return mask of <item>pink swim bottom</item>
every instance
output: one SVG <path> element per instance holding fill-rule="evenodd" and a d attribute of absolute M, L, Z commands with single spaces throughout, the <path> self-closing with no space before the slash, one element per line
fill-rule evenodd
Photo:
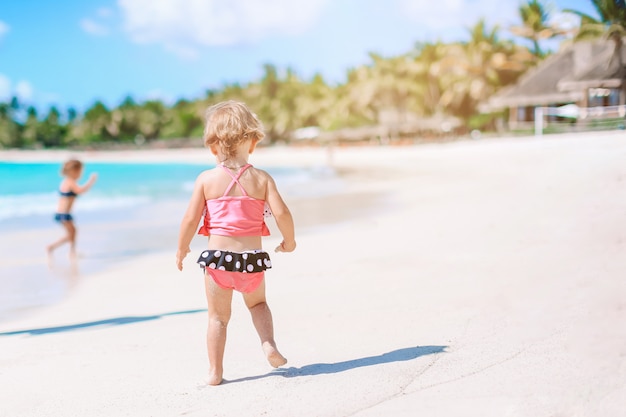
<path fill-rule="evenodd" d="M 205 271 L 214 281 L 220 288 L 227 289 L 232 289 L 244 293 L 249 293 L 256 290 L 264 279 L 264 272 L 249 273 L 225 271 L 221 270 L 206 268 Z"/>

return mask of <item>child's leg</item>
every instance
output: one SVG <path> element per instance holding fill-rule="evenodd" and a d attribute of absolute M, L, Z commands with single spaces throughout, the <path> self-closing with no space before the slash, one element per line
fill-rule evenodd
<path fill-rule="evenodd" d="M 69 221 L 63 221 L 62 224 L 66 232 L 66 235 L 58 240 L 49 245 L 47 248 L 48 253 L 50 254 L 57 248 L 69 241 L 72 245 L 70 253 L 72 256 L 74 255 L 76 230 L 73 222 Z"/>
<path fill-rule="evenodd" d="M 244 300 L 251 314 L 254 326 L 261 340 L 263 350 L 270 365 L 276 368 L 287 363 L 287 359 L 278 351 L 274 338 L 272 314 L 266 302 L 265 291 L 265 281 L 263 280 L 257 289 L 250 293 L 243 293 Z"/>
<path fill-rule="evenodd" d="M 51 244 L 47 246 L 47 251 L 50 256 L 54 250 L 65 243 L 69 241 L 69 239 L 67 235 L 64 236 Z"/>
<path fill-rule="evenodd" d="M 231 310 L 232 290 L 220 288 L 214 281 L 209 274 L 205 274 L 205 285 L 208 308 L 207 348 L 210 367 L 208 385 L 218 385 L 222 382 L 223 368 L 223 359 L 226 340 L 227 327 L 231 314 Z"/>
<path fill-rule="evenodd" d="M 73 222 L 72 221 L 68 221 L 63 223 L 66 228 L 68 232 L 68 237 L 70 244 L 70 256 L 73 258 L 77 257 L 76 256 L 76 229 Z"/>

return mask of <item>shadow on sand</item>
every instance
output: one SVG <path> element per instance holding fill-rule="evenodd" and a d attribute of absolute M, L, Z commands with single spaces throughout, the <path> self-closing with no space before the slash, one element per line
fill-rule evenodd
<path fill-rule="evenodd" d="M 224 380 L 223 383 L 227 384 L 255 380 L 270 377 L 280 376 L 288 378 L 304 376 L 312 376 L 324 374 L 333 374 L 357 368 L 387 363 L 413 360 L 422 356 L 445 352 L 446 346 L 432 345 L 430 346 L 419 346 L 399 349 L 379 355 L 345 361 L 334 363 L 319 363 L 303 366 L 299 368 L 292 367 L 288 368 L 280 368 L 266 374 L 230 380 Z"/>
<path fill-rule="evenodd" d="M 140 322 L 155 320 L 168 316 L 182 315 L 189 314 L 193 314 L 208 311 L 205 309 L 198 309 L 194 310 L 187 310 L 147 316 L 134 316 L 120 317 L 76 324 L 61 326 L 32 329 L 4 332 L 0 333 L 0 336 L 9 336 L 27 334 L 33 336 L 72 331 L 93 327 L 106 327 L 122 325 Z"/>

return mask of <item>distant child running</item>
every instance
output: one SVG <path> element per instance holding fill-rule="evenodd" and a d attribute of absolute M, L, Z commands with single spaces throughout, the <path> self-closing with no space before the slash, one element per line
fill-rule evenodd
<path fill-rule="evenodd" d="M 71 212 L 72 207 L 77 196 L 86 192 L 91 188 L 97 179 L 97 175 L 94 172 L 83 186 L 79 185 L 78 181 L 82 175 L 83 169 L 83 164 L 78 160 L 73 159 L 64 163 L 61 173 L 64 177 L 59 187 L 59 192 L 60 196 L 56 213 L 54 219 L 64 227 L 66 235 L 53 243 L 47 246 L 47 253 L 52 256 L 53 251 L 60 246 L 66 243 L 70 243 L 70 257 L 76 258 L 76 229 Z"/>
<path fill-rule="evenodd" d="M 267 208 L 271 211 L 283 239 L 275 252 L 292 252 L 296 247 L 292 215 L 279 193 L 272 177 L 266 172 L 256 168 L 248 163 L 249 156 L 264 137 L 262 124 L 243 102 L 225 101 L 207 109 L 204 142 L 216 158 L 217 166 L 200 174 L 197 178 L 188 208 L 181 223 L 176 261 L 179 270 L 183 269 L 183 260 L 190 251 L 189 244 L 204 213 L 204 222 L 198 233 L 209 237 L 208 248 L 201 253 L 197 262 L 205 271 L 205 285 L 209 316 L 207 336 L 207 344 L 209 363 L 209 385 L 219 385 L 223 378 L 223 360 L 228 322 L 231 316 L 231 303 L 233 290 L 241 292 L 261 342 L 263 351 L 271 367 L 283 366 L 288 361 L 279 351 L 274 340 L 272 314 L 266 302 L 264 275 L 266 269 L 271 268 L 270 255 L 262 249 L 262 237 L 270 234 L 264 218 Z"/>

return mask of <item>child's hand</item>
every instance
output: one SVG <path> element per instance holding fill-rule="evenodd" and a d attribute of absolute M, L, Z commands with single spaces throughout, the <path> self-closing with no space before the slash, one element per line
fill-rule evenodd
<path fill-rule="evenodd" d="M 183 269 L 183 261 L 186 256 L 190 251 L 190 249 L 188 248 L 184 250 L 178 250 L 176 256 L 176 261 L 177 267 L 181 272 Z"/>
<path fill-rule="evenodd" d="M 275 248 L 275 252 L 291 252 L 295 250 L 296 246 L 296 242 L 294 241 L 288 242 L 288 243 L 283 240 L 280 245 Z"/>
<path fill-rule="evenodd" d="M 93 183 L 94 182 L 96 181 L 98 177 L 97 173 L 92 173 L 90 176 L 89 181 Z"/>

